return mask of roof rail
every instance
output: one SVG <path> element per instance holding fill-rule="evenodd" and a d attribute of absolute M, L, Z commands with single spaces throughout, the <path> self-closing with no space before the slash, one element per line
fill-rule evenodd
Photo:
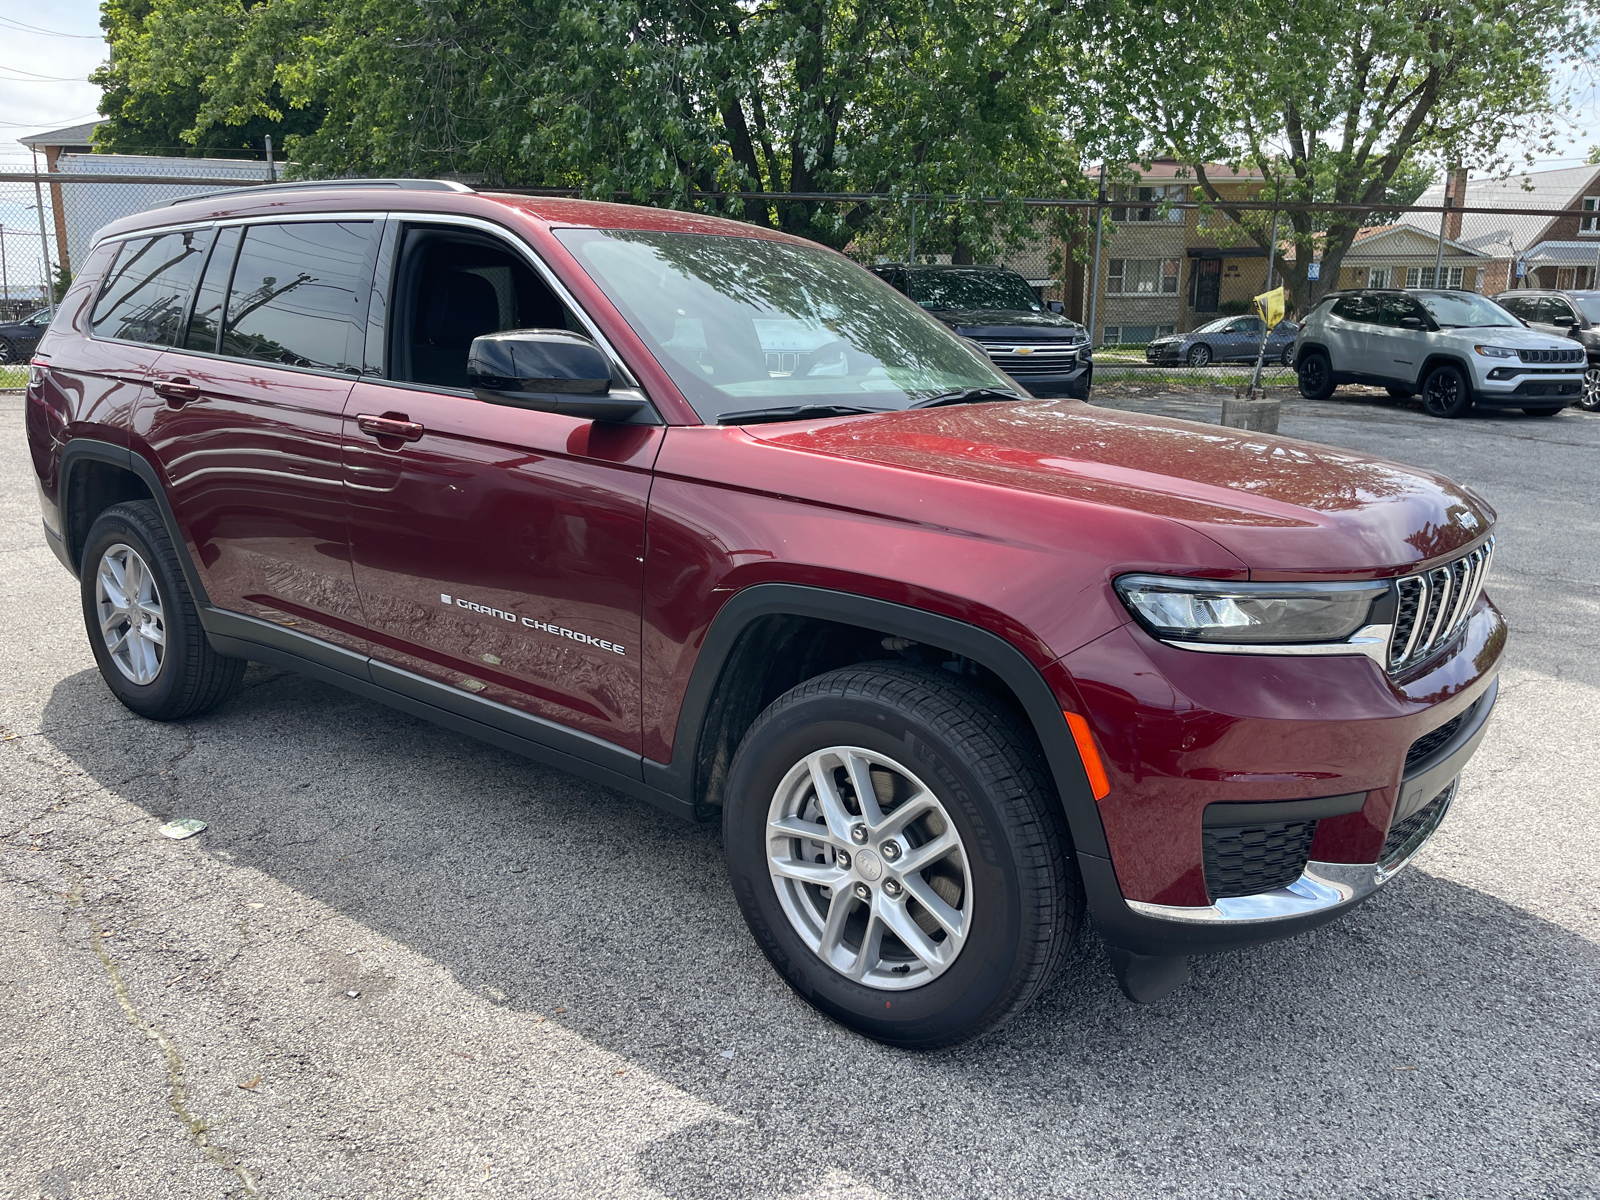
<path fill-rule="evenodd" d="M 302 180 L 272 183 L 227 189 L 179 198 L 169 202 L 169 206 L 221 196 L 255 195 L 290 190 L 339 189 L 348 188 L 389 188 L 417 191 L 445 191 L 463 193 L 474 192 L 473 188 L 453 180 L 421 179 L 344 178 L 331 180 Z"/>

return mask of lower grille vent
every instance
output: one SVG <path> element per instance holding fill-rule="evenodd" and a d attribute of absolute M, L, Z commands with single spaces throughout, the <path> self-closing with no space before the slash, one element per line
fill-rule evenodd
<path fill-rule="evenodd" d="M 1317 821 L 1310 820 L 1237 827 L 1208 827 L 1203 829 L 1204 866 L 1207 889 L 1213 901 L 1228 897 L 1247 896 L 1288 886 L 1300 877 L 1307 863 Z"/>
<path fill-rule="evenodd" d="M 1407 753 L 1404 770 L 1408 774 L 1414 766 L 1428 758 L 1433 752 L 1450 740 L 1471 713 L 1470 709 L 1435 729 L 1423 735 L 1413 743 Z"/>
<path fill-rule="evenodd" d="M 1380 864 L 1387 869 L 1409 857 L 1441 821 L 1454 795 L 1457 782 L 1453 781 L 1430 801 L 1415 813 L 1392 826 L 1385 840 L 1380 857 Z"/>

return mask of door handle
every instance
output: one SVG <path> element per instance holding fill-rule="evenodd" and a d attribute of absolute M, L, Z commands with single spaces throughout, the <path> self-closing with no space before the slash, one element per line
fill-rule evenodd
<path fill-rule="evenodd" d="M 411 421 L 400 414 L 382 416 L 366 414 L 358 414 L 357 419 L 358 427 L 364 432 L 376 438 L 395 438 L 409 442 L 417 441 L 423 436 L 425 429 L 421 423 Z"/>
<path fill-rule="evenodd" d="M 175 377 L 167 380 L 157 380 L 151 385 L 154 393 L 164 399 L 171 407 L 178 408 L 199 398 L 200 389 L 183 377 Z"/>

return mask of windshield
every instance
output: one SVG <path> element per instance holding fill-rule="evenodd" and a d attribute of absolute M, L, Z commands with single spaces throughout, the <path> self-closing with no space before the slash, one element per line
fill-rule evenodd
<path fill-rule="evenodd" d="M 1519 320 L 1493 301 L 1471 293 L 1450 291 L 1446 292 L 1421 292 L 1412 294 L 1441 327 L 1514 327 L 1522 325 Z"/>
<path fill-rule="evenodd" d="M 1199 333 L 1207 333 L 1220 332 L 1230 324 L 1235 318 L 1225 317 L 1210 322 L 1197 328 L 1192 332 Z"/>
<path fill-rule="evenodd" d="M 919 400 L 966 388 L 1016 389 L 997 369 L 943 326 L 865 270 L 822 248 L 735 236 L 617 230 L 560 229 L 555 234 L 619 310 L 706 423 L 724 414 L 778 406 L 836 405 L 879 410 L 904 409 Z"/>
<path fill-rule="evenodd" d="M 951 270 L 927 271 L 909 270 L 907 276 L 911 298 L 923 307 L 933 309 L 972 309 L 1042 311 L 1042 305 L 1033 290 L 1022 277 L 1009 271 Z"/>
<path fill-rule="evenodd" d="M 1600 294 L 1590 294 L 1586 295 L 1573 295 L 1572 299 L 1576 302 L 1586 318 L 1591 322 L 1600 322 Z"/>

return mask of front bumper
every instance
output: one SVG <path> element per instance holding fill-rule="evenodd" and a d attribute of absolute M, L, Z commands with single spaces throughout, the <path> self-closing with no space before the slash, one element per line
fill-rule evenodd
<path fill-rule="evenodd" d="M 1016 374 L 1008 371 L 1008 375 L 1020 388 L 1036 398 L 1085 398 L 1092 386 L 1093 374 L 1093 362 L 1080 365 L 1069 371 L 1040 374 Z"/>
<path fill-rule="evenodd" d="M 1515 407 L 1530 404 L 1576 403 L 1583 398 L 1585 365 L 1577 364 L 1570 368 L 1544 368 L 1514 365 L 1493 367 L 1482 373 L 1474 383 L 1474 401 L 1480 405 Z"/>

